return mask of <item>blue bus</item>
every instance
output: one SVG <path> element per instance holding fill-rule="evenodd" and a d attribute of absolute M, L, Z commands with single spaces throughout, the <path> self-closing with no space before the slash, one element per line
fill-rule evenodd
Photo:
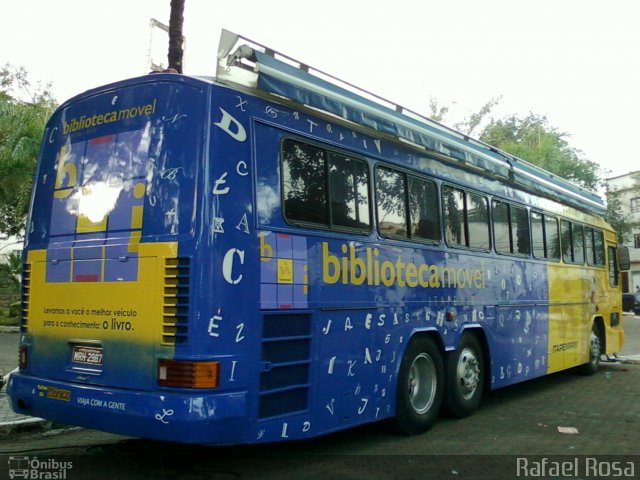
<path fill-rule="evenodd" d="M 38 161 L 25 241 L 19 371 L 10 377 L 8 390 L 14 411 L 63 423 L 153 439 L 213 445 L 266 442 L 307 438 L 387 418 L 406 435 L 427 431 L 442 410 L 458 418 L 474 413 L 484 392 L 572 367 L 595 374 L 602 354 L 619 351 L 623 343 L 619 250 L 615 234 L 603 219 L 604 205 L 599 197 L 519 159 L 392 104 L 225 30 L 221 38 L 216 79 L 159 72 L 90 90 L 62 104 L 47 124 Z"/>

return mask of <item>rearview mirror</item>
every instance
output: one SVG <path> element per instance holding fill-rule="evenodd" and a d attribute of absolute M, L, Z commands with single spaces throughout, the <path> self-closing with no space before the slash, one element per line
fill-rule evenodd
<path fill-rule="evenodd" d="M 628 271 L 630 268 L 630 256 L 628 247 L 620 245 L 618 248 L 618 253 L 620 269 L 622 271 Z"/>

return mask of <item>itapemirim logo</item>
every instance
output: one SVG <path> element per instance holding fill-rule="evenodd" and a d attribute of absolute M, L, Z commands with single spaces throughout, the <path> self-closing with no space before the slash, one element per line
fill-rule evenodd
<path fill-rule="evenodd" d="M 40 460 L 36 457 L 31 458 L 26 456 L 11 456 L 8 460 L 9 476 L 11 480 L 16 479 L 43 480 L 67 480 L 67 471 L 72 469 L 72 462 L 68 461 L 64 462 L 53 459 Z"/>

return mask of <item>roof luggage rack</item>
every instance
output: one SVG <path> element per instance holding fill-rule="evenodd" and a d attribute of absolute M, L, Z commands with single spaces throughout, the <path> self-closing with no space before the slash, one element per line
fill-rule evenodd
<path fill-rule="evenodd" d="M 219 46 L 216 79 L 223 83 L 235 83 L 265 91 L 326 112 L 362 126 L 400 139 L 474 168 L 479 169 L 525 189 L 583 210 L 603 215 L 606 211 L 604 201 L 596 194 L 519 158 L 439 123 L 420 114 L 278 52 L 240 35 L 223 29 Z M 240 41 L 247 42 L 237 46 Z"/>

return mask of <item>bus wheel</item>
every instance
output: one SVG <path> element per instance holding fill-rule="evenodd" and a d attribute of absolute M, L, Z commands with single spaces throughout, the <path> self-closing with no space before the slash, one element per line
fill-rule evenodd
<path fill-rule="evenodd" d="M 413 435 L 425 432 L 435 423 L 441 406 L 444 394 L 444 369 L 442 357 L 439 349 L 435 342 L 429 338 L 419 338 L 411 341 L 404 354 L 398 377 L 396 401 L 397 405 L 395 421 L 396 428 L 401 432 L 408 435 Z"/>
<path fill-rule="evenodd" d="M 598 371 L 602 352 L 602 339 L 600 330 L 597 324 L 594 323 L 589 338 L 589 359 L 587 363 L 582 365 L 579 368 L 581 374 L 588 375 L 593 375 Z"/>
<path fill-rule="evenodd" d="M 444 406 L 447 413 L 453 417 L 460 418 L 468 416 L 478 409 L 481 399 L 483 390 L 485 373 L 482 349 L 478 340 L 473 334 L 466 333 L 462 337 L 456 349 L 448 354 L 446 360 L 446 381 L 447 385 Z"/>

